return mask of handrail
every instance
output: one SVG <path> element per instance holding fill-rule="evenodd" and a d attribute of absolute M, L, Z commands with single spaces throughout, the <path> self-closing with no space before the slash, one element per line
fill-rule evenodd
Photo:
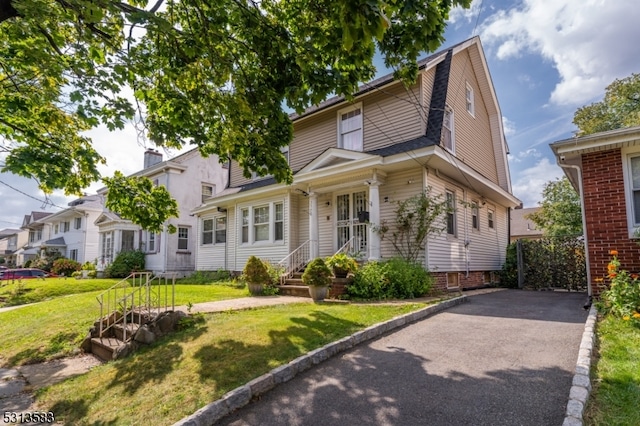
<path fill-rule="evenodd" d="M 129 329 L 128 324 L 136 323 L 141 325 L 154 315 L 160 314 L 161 312 L 175 309 L 175 273 L 171 277 L 171 301 L 169 305 L 168 282 L 169 276 L 152 276 L 152 272 L 134 272 L 127 277 L 96 297 L 100 306 L 99 336 L 104 337 L 107 332 L 118 324 L 123 324 L 123 341 L 129 341 L 133 336 L 127 336 Z"/>
<path fill-rule="evenodd" d="M 337 250 L 335 254 L 339 254 L 343 253 L 348 254 L 351 249 L 352 243 L 354 241 L 355 237 L 356 236 L 352 236 L 344 245 Z"/>
<path fill-rule="evenodd" d="M 294 275 L 292 274 L 300 269 L 310 261 L 310 245 L 311 241 L 307 240 L 277 264 L 285 269 L 280 276 L 280 283 L 283 285 L 287 279 Z"/>

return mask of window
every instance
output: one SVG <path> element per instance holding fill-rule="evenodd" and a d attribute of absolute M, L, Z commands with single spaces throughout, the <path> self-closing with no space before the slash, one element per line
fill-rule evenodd
<path fill-rule="evenodd" d="M 473 89 L 467 81 L 466 88 L 466 108 L 470 115 L 475 116 L 474 101 L 474 93 Z"/>
<path fill-rule="evenodd" d="M 62 223 L 63 232 L 68 232 L 70 228 L 70 222 L 68 221 Z"/>
<path fill-rule="evenodd" d="M 269 240 L 269 206 L 264 206 L 262 207 L 257 207 L 253 209 L 253 219 L 254 237 L 254 241 L 265 241 Z"/>
<path fill-rule="evenodd" d="M 122 231 L 121 236 L 122 241 L 121 244 L 121 251 L 124 252 L 133 251 L 135 247 L 135 231 L 128 230 L 126 231 Z"/>
<path fill-rule="evenodd" d="M 362 108 L 360 104 L 357 106 L 342 110 L 338 112 L 339 119 L 338 128 L 338 147 L 346 150 L 363 151 L 362 113 Z"/>
<path fill-rule="evenodd" d="M 101 257 L 104 263 L 111 263 L 113 259 L 113 232 L 102 233 Z"/>
<path fill-rule="evenodd" d="M 32 243 L 36 241 L 35 236 L 35 231 L 30 231 L 29 234 L 29 242 Z"/>
<path fill-rule="evenodd" d="M 223 216 L 221 217 L 216 218 L 215 225 L 215 243 L 218 244 L 225 243 L 226 241 L 226 217 Z"/>
<path fill-rule="evenodd" d="M 154 233 L 148 233 L 147 250 L 147 251 L 151 253 L 155 253 L 156 251 L 156 234 Z"/>
<path fill-rule="evenodd" d="M 241 210 L 241 225 L 242 223 L 241 231 L 242 235 L 241 236 L 241 242 L 244 243 L 248 243 L 249 241 L 249 211 L 246 207 Z"/>
<path fill-rule="evenodd" d="M 188 250 L 189 244 L 188 246 L 189 238 L 189 228 L 185 227 L 178 227 L 178 250 Z"/>
<path fill-rule="evenodd" d="M 203 222 L 201 241 L 201 244 L 205 245 L 208 244 L 212 244 L 213 242 L 213 219 L 204 219 Z"/>
<path fill-rule="evenodd" d="M 473 201 L 471 207 L 472 224 L 472 228 L 475 230 L 479 230 L 479 209 L 477 201 Z"/>
<path fill-rule="evenodd" d="M 215 195 L 215 185 L 207 184 L 202 184 L 201 198 L 201 202 L 203 203 L 209 198 Z"/>
<path fill-rule="evenodd" d="M 71 251 L 70 249 L 69 257 L 71 260 L 78 261 L 78 250 L 76 249 L 72 249 Z"/>
<path fill-rule="evenodd" d="M 446 203 L 447 211 L 446 222 L 446 226 L 447 234 L 454 236 L 456 235 L 456 221 L 455 198 L 455 194 L 450 191 L 446 191 Z"/>
<path fill-rule="evenodd" d="M 441 145 L 450 151 L 450 152 L 455 154 L 454 133 L 454 122 L 453 111 L 448 105 L 445 109 L 443 122 L 442 135 Z"/>
<path fill-rule="evenodd" d="M 488 226 L 490 229 L 494 229 L 494 213 L 492 210 L 488 210 Z"/>
<path fill-rule="evenodd" d="M 275 209 L 274 233 L 274 241 L 284 241 L 284 214 L 283 203 L 277 203 L 273 205 Z"/>
<path fill-rule="evenodd" d="M 78 230 L 81 229 L 82 225 L 82 218 L 79 217 L 74 219 L 74 229 Z"/>
<path fill-rule="evenodd" d="M 58 234 L 59 230 L 59 224 L 55 224 L 54 227 L 54 234 Z"/>
<path fill-rule="evenodd" d="M 633 226 L 635 227 L 640 225 L 640 156 L 634 156 L 629 158 L 630 185 L 631 189 L 631 197 L 633 212 L 632 219 L 633 217 Z"/>
<path fill-rule="evenodd" d="M 38 241 L 42 240 L 42 229 L 38 229 L 37 231 L 36 229 L 36 241 Z M 67 223 L 68 225 L 68 222 Z"/>

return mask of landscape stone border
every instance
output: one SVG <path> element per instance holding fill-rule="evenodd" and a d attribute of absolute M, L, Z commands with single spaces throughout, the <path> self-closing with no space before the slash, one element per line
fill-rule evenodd
<path fill-rule="evenodd" d="M 583 426 L 583 413 L 592 388 L 590 378 L 590 372 L 592 356 L 595 343 L 595 330 L 597 315 L 596 307 L 592 305 L 586 321 L 584 330 L 580 346 L 575 370 L 571 388 L 564 421 L 562 426 Z"/>
<path fill-rule="evenodd" d="M 174 426 L 208 426 L 213 424 L 234 411 L 246 405 L 254 398 L 267 392 L 275 387 L 292 379 L 297 375 L 322 362 L 361 343 L 374 339 L 388 332 L 425 318 L 467 301 L 467 296 L 463 295 L 431 305 L 419 310 L 393 318 L 384 322 L 373 325 L 344 338 L 328 344 L 299 357 L 284 365 L 280 366 L 240 387 L 229 392 L 217 400 L 203 407 L 190 416 L 186 417 L 174 424 Z"/>

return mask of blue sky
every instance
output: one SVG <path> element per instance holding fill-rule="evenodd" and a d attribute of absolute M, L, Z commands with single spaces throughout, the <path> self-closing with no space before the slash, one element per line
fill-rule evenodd
<path fill-rule="evenodd" d="M 563 176 L 549 148 L 549 143 L 572 136 L 575 128 L 571 121 L 577 107 L 602 99 L 606 86 L 616 79 L 640 72 L 640 8 L 637 0 L 474 0 L 469 10 L 456 9 L 451 13 L 443 47 L 450 46 L 475 35 L 480 36 L 503 115 L 503 121 L 510 151 L 509 162 L 514 194 L 523 201 L 525 207 L 535 207 L 540 200 L 542 188 L 546 182 Z M 9 174 L 0 174 L 0 229 L 20 227 L 24 214 L 34 211 L 56 212 L 70 200 L 61 193 L 55 192 L 46 203 L 35 182 Z M 107 158 L 108 163 L 100 172 L 109 177 L 115 169 L 129 175 L 141 169 L 145 147 L 139 142 L 135 129 L 131 127 L 113 134 L 104 129 L 97 129 L 90 133 L 99 152 Z M 96 183 L 86 190 L 90 193 L 103 185 Z M 164 158 L 177 154 L 169 152 Z"/>

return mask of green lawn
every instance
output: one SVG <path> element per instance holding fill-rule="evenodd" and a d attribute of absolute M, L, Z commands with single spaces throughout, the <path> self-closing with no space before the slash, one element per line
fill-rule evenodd
<path fill-rule="evenodd" d="M 67 295 L 76 294 L 108 289 L 121 280 L 119 279 L 88 279 L 62 278 L 48 278 L 46 279 L 33 279 L 10 281 L 0 281 L 0 307 L 19 305 L 38 302 Z"/>
<path fill-rule="evenodd" d="M 640 425 L 640 328 L 632 322 L 609 316 L 599 322 L 597 327 L 598 345 L 598 357 L 592 372 L 594 387 L 589 400 L 585 414 L 585 424 L 591 426 L 623 426 Z"/>
<path fill-rule="evenodd" d="M 104 290 L 99 290 L 61 297 L 0 313 L 0 366 L 11 366 L 42 361 L 71 355 L 77 352 L 79 345 L 100 313 L 96 297 Z M 176 305 L 185 305 L 190 302 L 195 303 L 235 298 L 249 296 L 248 290 L 220 284 L 210 285 L 176 285 Z M 49 280 L 35 280 L 32 291 L 37 292 L 50 285 Z M 71 282 L 81 282 L 104 281 L 104 280 L 75 280 Z M 51 287 L 58 287 L 59 283 L 52 283 Z"/>
<path fill-rule="evenodd" d="M 353 333 L 370 325 L 425 306 L 421 304 L 378 305 L 332 304 L 309 304 L 305 303 L 240 311 L 203 315 L 203 321 L 186 330 L 172 334 L 126 358 L 99 366 L 88 373 L 47 388 L 37 394 L 38 410 L 53 411 L 65 424 L 84 425 L 118 425 L 141 424 L 170 425 L 239 386 L 309 351 Z"/>

